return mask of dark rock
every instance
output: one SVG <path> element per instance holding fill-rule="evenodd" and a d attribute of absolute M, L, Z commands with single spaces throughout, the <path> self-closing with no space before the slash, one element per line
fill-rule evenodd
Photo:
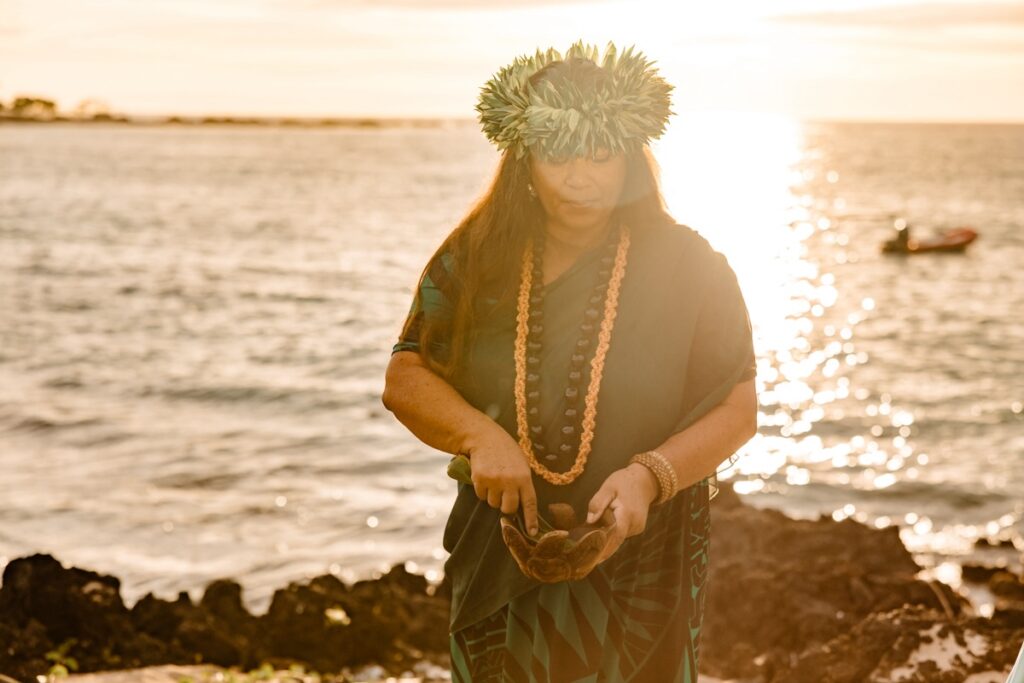
<path fill-rule="evenodd" d="M 175 638 L 186 651 L 197 654 L 200 661 L 225 666 L 240 665 L 244 668 L 252 668 L 253 662 L 246 657 L 248 645 L 245 639 L 225 629 L 224 624 L 210 614 L 197 610 L 185 617 L 176 630 Z"/>
<path fill-rule="evenodd" d="M 995 571 L 986 584 L 995 598 L 995 616 L 999 617 L 1012 623 L 1018 625 L 1024 622 L 1024 578 L 1006 570 Z"/>
<path fill-rule="evenodd" d="M 904 604 L 926 606 L 958 615 L 968 602 L 943 584 L 925 582 L 914 578 L 920 568 L 900 541 L 898 528 L 874 529 L 848 519 L 839 523 L 827 517 L 812 521 L 790 519 L 779 511 L 755 509 L 740 503 L 712 508 L 710 570 L 701 659 L 704 672 L 727 678 L 752 676 L 750 650 L 764 657 L 764 668 L 785 670 L 790 659 L 814 644 L 821 644 L 846 633 L 870 613 L 901 608 Z"/>
<path fill-rule="evenodd" d="M 399 667 L 420 659 L 426 653 L 446 654 L 448 650 L 448 596 L 428 593 L 429 585 L 425 577 L 408 572 L 400 563 L 379 579 L 359 581 L 349 588 L 332 575 L 317 577 L 307 585 L 293 584 L 274 593 L 270 608 L 259 624 L 266 637 L 268 656 L 287 657 L 309 663 L 318 671 L 335 671 L 344 666 L 374 663 Z"/>
<path fill-rule="evenodd" d="M 18 558 L 8 563 L 3 574 L 3 589 L 0 593 L 0 620 L 9 624 L 21 624 L 33 617 L 46 628 L 50 638 L 56 642 L 88 633 L 99 640 L 123 634 L 126 628 L 130 629 L 127 619 L 128 612 L 119 595 L 120 581 L 114 577 L 76 568 L 66 569 L 50 555 L 38 554 L 23 558 Z"/>
<path fill-rule="evenodd" d="M 252 620 L 253 616 L 244 608 L 242 601 L 242 587 L 237 581 L 222 579 L 211 582 L 206 588 L 200 601 L 200 605 L 214 615 L 230 623 Z"/>
<path fill-rule="evenodd" d="M 209 626 L 219 632 L 223 641 L 224 654 L 233 649 L 238 652 L 237 661 L 247 668 L 253 668 L 259 665 L 254 651 L 261 649 L 262 629 L 259 619 L 248 612 L 242 601 L 242 587 L 238 582 L 228 579 L 220 579 L 209 584 L 205 590 L 199 606 L 213 618 L 208 621 Z M 214 658 L 204 657 L 205 661 L 217 662 Z"/>
<path fill-rule="evenodd" d="M 46 653 L 54 649 L 54 645 L 49 638 L 45 627 L 38 621 L 32 619 L 19 627 L 6 623 L 0 617 L 0 672 L 13 677 L 20 681 L 33 680 L 36 673 L 44 673 L 50 668 L 50 662 L 45 658 Z"/>
<path fill-rule="evenodd" d="M 988 585 L 993 594 L 1001 598 L 1016 602 L 1024 602 L 1024 581 L 1021 577 L 1006 570 L 1002 570 L 993 574 L 988 581 Z"/>
<path fill-rule="evenodd" d="M 117 666 L 139 666 L 143 661 L 146 644 L 139 641 L 128 612 L 119 594 L 120 582 L 117 578 L 77 568 L 66 569 L 51 555 L 36 554 L 13 560 L 5 567 L 0 595 L 0 623 L 16 635 L 4 641 L 12 644 L 0 649 L 0 671 L 15 677 L 31 678 L 48 670 L 52 662 L 46 659 L 47 652 L 60 651 L 64 659 L 83 671 L 107 669 Z"/>
<path fill-rule="evenodd" d="M 186 611 L 192 607 L 191 601 L 185 593 L 183 602 L 181 595 L 177 602 L 168 602 L 155 597 L 150 592 L 138 600 L 131 610 L 131 618 L 137 630 L 162 640 L 171 640 L 182 622 L 186 616 Z"/>
<path fill-rule="evenodd" d="M 963 581 L 981 584 L 985 584 L 995 574 L 1003 570 L 1003 567 L 995 567 L 971 563 L 964 563 L 961 568 L 961 577 Z"/>
<path fill-rule="evenodd" d="M 434 593 L 436 596 L 444 599 L 450 601 L 452 593 L 452 585 L 450 579 L 447 575 L 444 575 L 441 582 L 436 586 Z"/>
<path fill-rule="evenodd" d="M 981 537 L 975 540 L 975 548 L 993 547 L 998 548 L 1016 549 L 1014 539 L 1010 537 L 996 538 Z"/>
<path fill-rule="evenodd" d="M 370 635 L 370 630 L 360 625 L 353 628 L 348 605 L 342 601 L 348 591 L 333 591 L 321 581 L 313 585 L 291 584 L 274 592 L 268 612 L 259 620 L 265 636 L 266 652 L 268 656 L 306 662 L 316 671 L 336 671 L 359 655 L 363 643 L 358 636 Z M 375 653 L 380 651 L 380 644 L 367 641 L 364 645 Z M 338 614 L 334 619 L 329 614 Z"/>
<path fill-rule="evenodd" d="M 1015 629 L 991 620 L 977 618 L 948 621 L 944 613 L 918 606 L 870 614 L 848 632 L 817 646 L 807 648 L 791 667 L 784 667 L 774 673 L 773 683 L 880 683 L 897 679 L 908 683 L 943 682 L 961 682 L 971 674 L 991 671 L 1006 673 L 1012 666 L 1024 635 L 1024 629 Z M 930 645 L 950 661 L 942 661 L 926 652 Z M 893 673 L 902 670 L 899 678 Z"/>
<path fill-rule="evenodd" d="M 381 580 L 395 587 L 396 589 L 401 590 L 414 594 L 425 594 L 429 583 L 423 575 L 410 573 L 406 568 L 404 564 L 395 564 L 388 573 L 383 576 Z"/>
<path fill-rule="evenodd" d="M 1020 607 L 1003 607 L 997 605 L 991 620 L 1009 628 L 1024 629 L 1024 608 Z"/>

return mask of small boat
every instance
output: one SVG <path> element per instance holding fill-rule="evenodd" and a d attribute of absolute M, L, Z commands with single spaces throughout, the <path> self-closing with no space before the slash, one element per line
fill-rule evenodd
<path fill-rule="evenodd" d="M 914 254 L 935 252 L 940 253 L 962 253 L 973 242 L 977 239 L 978 233 L 970 227 L 957 227 L 959 228 L 948 229 L 939 235 L 921 240 L 909 239 L 904 245 L 895 239 L 886 240 L 882 245 L 882 253 L 888 253 L 910 255 Z"/>

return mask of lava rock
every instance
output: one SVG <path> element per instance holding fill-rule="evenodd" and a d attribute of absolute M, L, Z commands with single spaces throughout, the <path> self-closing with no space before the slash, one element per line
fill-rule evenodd
<path fill-rule="evenodd" d="M 775 683 L 886 683 L 896 680 L 907 683 L 951 683 L 963 681 L 972 674 L 993 673 L 1002 676 L 1010 670 L 1019 650 L 1019 644 L 1024 638 L 1024 629 L 1009 627 L 997 621 L 979 618 L 948 620 L 944 613 L 919 606 L 908 606 L 896 610 L 871 614 L 849 631 L 823 644 L 806 649 L 791 667 L 779 667 L 771 681 Z"/>
<path fill-rule="evenodd" d="M 739 502 L 730 506 L 712 507 L 710 574 L 701 653 L 702 670 L 711 675 L 726 678 L 770 677 L 773 670 L 783 670 L 808 647 L 823 643 L 846 633 L 868 615 L 899 608 L 906 604 L 926 606 L 959 615 L 968 602 L 943 584 L 925 582 L 914 577 L 921 570 L 903 545 L 896 528 L 875 529 L 849 519 L 837 522 L 826 516 L 814 521 L 794 520 L 775 510 L 758 510 Z"/>

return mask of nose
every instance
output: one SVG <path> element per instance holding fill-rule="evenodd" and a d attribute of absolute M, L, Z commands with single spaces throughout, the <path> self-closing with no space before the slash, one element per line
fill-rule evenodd
<path fill-rule="evenodd" d="M 567 168 L 565 178 L 565 184 L 570 187 L 577 188 L 582 188 L 587 186 L 591 183 L 587 171 L 586 160 L 577 158 L 570 161 Z"/>

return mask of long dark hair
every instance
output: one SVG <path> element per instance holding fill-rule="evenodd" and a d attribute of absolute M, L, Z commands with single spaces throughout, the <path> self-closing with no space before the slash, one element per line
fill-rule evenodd
<path fill-rule="evenodd" d="M 501 159 L 491 185 L 430 258 L 420 277 L 419 283 L 432 272 L 438 273 L 443 253 L 451 256 L 451 267 L 444 269 L 441 290 L 451 307 L 451 316 L 423 316 L 418 322 L 410 315 L 402 332 L 402 339 L 413 338 L 419 342 L 419 353 L 425 364 L 442 377 L 451 379 L 480 322 L 488 315 L 514 302 L 518 291 L 520 265 L 528 237 L 534 230 L 544 230 L 545 214 L 539 201 L 529 195 L 528 186 L 531 178 L 529 154 L 517 159 L 514 152 L 506 150 Z M 647 145 L 637 145 L 626 152 L 627 165 L 623 189 L 610 220 L 623 222 L 634 231 L 676 222 L 667 212 L 659 187 L 657 164 Z M 578 83 L 592 82 L 605 71 L 588 60 L 556 61 L 534 74 L 534 79 L 553 76 L 566 77 Z M 422 310 L 423 301 L 418 286 L 413 310 Z M 498 301 L 493 307 L 484 307 L 479 304 L 485 296 Z M 445 349 L 444 353 L 435 352 L 434 346 Z"/>
<path fill-rule="evenodd" d="M 403 339 L 414 338 L 419 342 L 419 353 L 425 364 L 447 380 L 452 378 L 476 328 L 486 315 L 514 302 L 518 289 L 521 260 L 529 236 L 533 230 L 543 229 L 544 213 L 538 201 L 529 195 L 527 187 L 530 177 L 528 157 L 516 160 L 513 153 L 505 152 L 490 187 L 436 250 L 421 273 L 419 283 L 432 271 L 436 272 L 444 253 L 450 254 L 451 261 L 440 289 L 451 306 L 452 316 L 426 316 L 412 329 L 413 317 L 408 319 L 402 333 Z M 666 210 L 657 182 L 657 165 L 647 146 L 627 156 L 627 171 L 620 204 L 613 210 L 611 221 L 619 220 L 636 232 L 656 226 L 676 223 Z M 478 304 L 486 296 L 496 299 L 498 303 L 488 309 Z M 414 309 L 422 310 L 423 303 L 418 287 Z M 439 354 L 433 350 L 437 342 L 447 351 Z"/>

